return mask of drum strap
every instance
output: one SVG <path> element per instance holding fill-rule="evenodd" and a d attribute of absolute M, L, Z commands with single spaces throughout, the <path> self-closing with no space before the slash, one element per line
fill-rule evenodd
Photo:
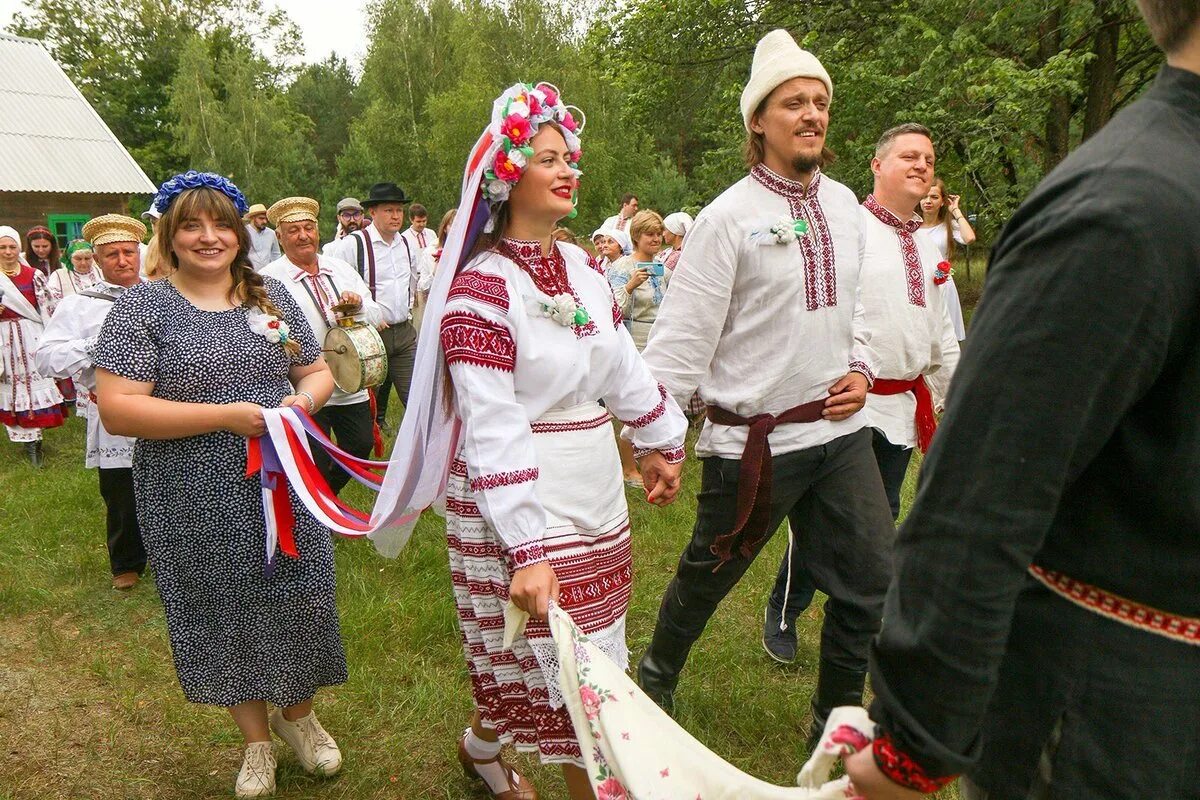
<path fill-rule="evenodd" d="M 330 327 L 336 324 L 336 320 L 330 318 L 326 308 L 314 292 L 308 281 L 302 278 L 301 284 L 317 309 Z M 333 292 L 333 302 L 336 303 L 341 294 L 332 276 L 326 276 Z M 317 281 L 322 277 L 319 271 L 315 277 Z"/>

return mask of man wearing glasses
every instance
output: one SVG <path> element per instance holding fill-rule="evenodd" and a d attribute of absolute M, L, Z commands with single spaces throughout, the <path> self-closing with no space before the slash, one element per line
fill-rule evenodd
<path fill-rule="evenodd" d="M 362 206 L 356 198 L 346 197 L 339 201 L 336 208 L 338 224 L 335 234 L 335 241 L 339 241 L 347 235 L 363 228 L 366 223 Z"/>

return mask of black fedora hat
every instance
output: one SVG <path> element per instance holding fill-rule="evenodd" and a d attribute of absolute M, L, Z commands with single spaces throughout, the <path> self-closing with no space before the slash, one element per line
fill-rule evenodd
<path fill-rule="evenodd" d="M 368 209 L 382 203 L 396 203 L 405 204 L 410 201 L 404 194 L 403 190 L 394 183 L 388 182 L 380 182 L 371 186 L 369 196 L 362 201 L 363 207 Z"/>

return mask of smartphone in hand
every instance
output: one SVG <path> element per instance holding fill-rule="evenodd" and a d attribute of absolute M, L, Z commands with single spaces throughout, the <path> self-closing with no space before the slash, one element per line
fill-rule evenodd
<path fill-rule="evenodd" d="M 664 274 L 664 266 L 661 262 L 651 261 L 646 262 L 637 262 L 636 267 L 640 269 L 645 269 L 650 276 L 662 277 Z"/>

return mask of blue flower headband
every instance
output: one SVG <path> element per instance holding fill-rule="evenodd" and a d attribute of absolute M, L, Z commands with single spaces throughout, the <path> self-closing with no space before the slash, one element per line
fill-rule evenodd
<path fill-rule="evenodd" d="M 226 178 L 215 173 L 189 170 L 162 183 L 154 200 L 154 207 L 161 213 L 165 213 L 175 198 L 185 190 L 203 187 L 211 188 L 227 196 L 234 204 L 241 215 L 245 216 L 249 207 L 243 195 L 236 185 Z"/>

